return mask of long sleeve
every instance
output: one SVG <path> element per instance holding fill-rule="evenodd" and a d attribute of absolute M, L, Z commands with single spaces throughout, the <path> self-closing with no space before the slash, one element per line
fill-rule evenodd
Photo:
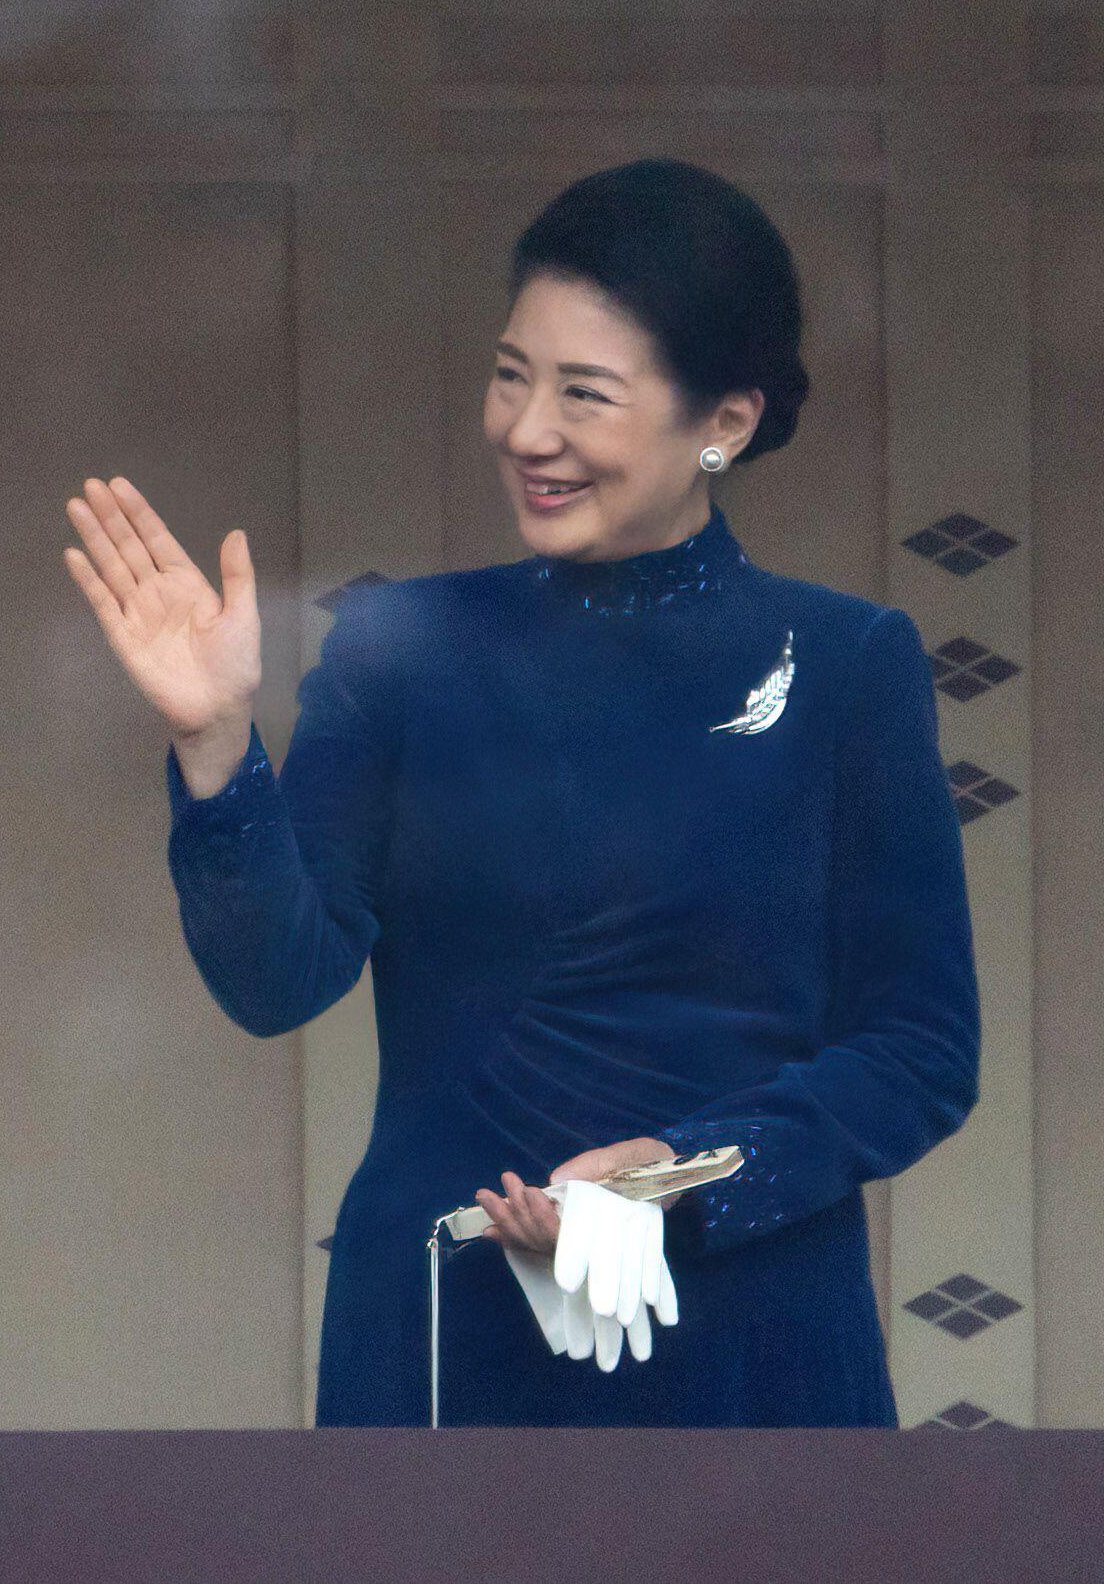
<path fill-rule="evenodd" d="M 392 771 L 401 724 L 401 695 L 386 612 L 387 585 L 368 585 L 346 593 L 322 645 L 319 662 L 298 684 L 299 714 L 281 772 L 276 776 L 254 723 L 247 752 L 227 785 L 211 798 L 191 797 L 172 746 L 168 752 L 166 771 L 172 819 L 167 852 L 186 942 L 204 982 L 228 1016 L 253 1035 L 271 1036 L 302 1025 L 334 1003 L 357 982 L 381 928 L 376 909 L 376 892 L 385 856 L 393 796 Z"/>
<path fill-rule="evenodd" d="M 730 1141 L 741 1144 L 747 1164 L 731 1179 L 687 1192 L 667 1217 L 671 1236 L 693 1258 L 721 1252 L 828 1207 L 867 1180 L 893 1175 L 908 1167 L 960 1126 L 977 1099 L 980 1011 L 959 824 L 940 755 L 932 677 L 919 633 L 906 612 L 887 607 L 872 619 L 857 654 L 847 698 L 843 700 L 835 753 L 829 956 L 830 985 L 824 1044 L 810 1060 L 785 1063 L 772 1079 L 728 1094 L 659 1134 L 682 1154 Z"/>

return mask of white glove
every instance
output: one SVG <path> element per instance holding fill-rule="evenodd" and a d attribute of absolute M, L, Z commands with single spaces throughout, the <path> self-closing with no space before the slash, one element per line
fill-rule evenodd
<path fill-rule="evenodd" d="M 626 1335 L 632 1355 L 641 1363 L 651 1357 L 652 1341 L 647 1305 L 651 1302 L 661 1323 L 671 1326 L 677 1322 L 677 1300 L 663 1251 L 663 1212 L 656 1202 L 629 1201 L 596 1184 L 575 1179 L 547 1190 L 561 1216 L 561 1228 L 554 1257 L 504 1246 L 504 1253 L 553 1352 L 581 1360 L 593 1355 L 604 1373 L 616 1368 Z"/>
<path fill-rule="evenodd" d="M 663 1253 L 664 1215 L 657 1201 L 631 1201 L 599 1185 L 584 1180 L 569 1180 L 552 1268 L 557 1283 L 569 1296 L 582 1292 L 584 1281 L 594 1319 L 597 1360 L 603 1370 L 612 1370 L 620 1357 L 622 1328 L 629 1337 L 634 1357 L 647 1358 L 652 1350 L 647 1305 L 651 1303 L 661 1324 L 676 1325 L 679 1313 L 673 1282 Z"/>
<path fill-rule="evenodd" d="M 503 1250 L 505 1257 L 527 1300 L 553 1353 L 559 1355 L 567 1349 L 564 1303 L 565 1296 L 556 1284 L 552 1272 L 552 1256 L 504 1245 Z"/>
<path fill-rule="evenodd" d="M 620 1357 L 623 1339 L 627 1335 L 632 1355 L 643 1363 L 651 1354 L 651 1332 L 646 1303 L 641 1303 L 636 1316 L 628 1328 L 623 1327 L 618 1319 L 595 1314 L 590 1305 L 587 1287 L 582 1283 L 574 1294 L 565 1293 L 557 1284 L 553 1272 L 553 1257 L 503 1245 L 503 1251 L 553 1353 L 559 1355 L 566 1351 L 572 1359 L 583 1360 L 595 1354 L 599 1367 L 608 1372 L 615 1367 Z"/>

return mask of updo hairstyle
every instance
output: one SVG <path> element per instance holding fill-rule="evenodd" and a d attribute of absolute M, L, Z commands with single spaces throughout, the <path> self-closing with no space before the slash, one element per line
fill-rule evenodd
<path fill-rule="evenodd" d="M 732 461 L 740 465 L 789 443 L 810 384 L 799 354 L 802 319 L 800 283 L 787 243 L 757 203 L 739 188 L 712 171 L 675 159 L 653 157 L 597 172 L 575 182 L 550 202 L 513 245 L 508 290 L 508 314 L 526 283 L 536 276 L 591 283 L 651 334 L 660 370 L 679 392 L 681 422 L 689 429 L 702 422 L 728 394 L 760 388 L 766 401 L 750 443 Z"/>

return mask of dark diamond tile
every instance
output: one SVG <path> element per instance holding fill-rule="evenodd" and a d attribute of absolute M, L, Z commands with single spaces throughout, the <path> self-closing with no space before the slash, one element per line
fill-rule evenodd
<path fill-rule="evenodd" d="M 978 1310 L 992 1320 L 1000 1320 L 1022 1309 L 1022 1305 L 1007 1295 L 994 1291 L 971 1301 L 971 1307 Z"/>
<path fill-rule="evenodd" d="M 986 771 L 968 761 L 961 760 L 948 767 L 947 772 L 948 777 L 954 787 L 964 789 L 972 786 L 985 780 L 987 775 Z"/>
<path fill-rule="evenodd" d="M 976 554 L 970 549 L 958 548 L 936 557 L 937 564 L 958 576 L 966 576 L 987 564 L 986 558 Z"/>
<path fill-rule="evenodd" d="M 1023 1427 L 1014 1425 L 1008 1422 L 994 1418 L 978 1428 L 985 1430 L 996 1429 L 1018 1429 Z"/>
<path fill-rule="evenodd" d="M 985 1411 L 966 1401 L 961 1401 L 942 1411 L 939 1418 L 958 1429 L 972 1429 L 984 1423 L 989 1417 Z"/>
<path fill-rule="evenodd" d="M 980 785 L 971 788 L 971 794 L 975 797 L 983 800 L 990 807 L 995 807 L 1011 801 L 1019 795 L 1018 790 L 999 778 L 993 777 L 986 780 Z"/>
<path fill-rule="evenodd" d="M 955 807 L 961 824 L 966 824 L 991 811 L 987 805 L 980 803 L 968 796 L 959 796 L 954 799 Z"/>
<path fill-rule="evenodd" d="M 953 1306 L 950 1300 L 934 1292 L 929 1291 L 921 1294 L 903 1304 L 903 1308 L 926 1320 L 933 1320 L 938 1316 L 945 1313 Z"/>
<path fill-rule="evenodd" d="M 989 684 L 978 679 L 968 672 L 960 671 L 945 681 L 936 682 L 939 690 L 961 702 L 966 702 L 981 693 L 989 691 Z"/>
<path fill-rule="evenodd" d="M 987 1327 L 991 1323 L 972 1309 L 958 1308 L 949 1314 L 933 1322 L 960 1339 L 967 1339 Z"/>
<path fill-rule="evenodd" d="M 959 637 L 940 646 L 934 653 L 957 664 L 965 665 L 989 653 L 984 647 L 965 637 Z"/>
<path fill-rule="evenodd" d="M 968 1301 L 979 1295 L 991 1290 L 986 1284 L 964 1273 L 960 1273 L 950 1279 L 939 1284 L 935 1290 L 960 1301 Z"/>
<path fill-rule="evenodd" d="M 902 545 L 925 557 L 934 557 L 942 551 L 950 548 L 952 541 L 947 537 L 927 529 L 919 532 L 901 541 Z"/>
<path fill-rule="evenodd" d="M 316 1243 L 316 1246 L 324 1251 L 328 1252 L 332 1250 L 333 1236 L 330 1235 Z"/>
<path fill-rule="evenodd" d="M 943 533 L 957 540 L 964 540 L 986 531 L 987 525 L 982 521 L 964 513 L 955 513 L 934 523 L 931 530 Z"/>
<path fill-rule="evenodd" d="M 929 655 L 929 663 L 933 679 L 938 679 L 949 674 L 954 674 L 957 668 L 947 661 L 941 659 L 935 655 Z"/>
<path fill-rule="evenodd" d="M 992 684 L 996 684 L 1020 673 L 1021 668 L 1014 663 L 1000 656 L 993 655 L 972 667 L 973 672 Z"/>
<path fill-rule="evenodd" d="M 994 559 L 1006 553 L 1018 544 L 1017 540 L 996 530 L 991 530 L 971 541 L 972 548 L 976 549 L 988 558 Z"/>

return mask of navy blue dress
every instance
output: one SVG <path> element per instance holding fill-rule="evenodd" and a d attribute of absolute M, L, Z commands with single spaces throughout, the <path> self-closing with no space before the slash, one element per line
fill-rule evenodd
<path fill-rule="evenodd" d="M 230 783 L 212 798 L 191 798 L 171 747 L 166 766 L 172 816 L 168 855 L 186 940 L 205 983 L 231 1019 L 260 1038 L 300 1027 L 347 993 L 371 958 L 381 1063 L 374 1126 L 335 1223 L 323 1324 L 317 1404 L 318 1425 L 426 1425 L 429 1421 L 427 1241 L 434 1220 L 513 1170 L 534 1185 L 577 1152 L 645 1134 L 683 1151 L 735 1141 L 748 1159 L 735 1179 L 690 1191 L 665 1216 L 667 1254 L 681 1308 L 676 1327 L 653 1326 L 653 1358 L 640 1364 L 625 1349 L 615 1372 L 551 1354 L 499 1247 L 482 1238 L 454 1246 L 441 1268 L 440 1421 L 442 1425 L 894 1426 L 898 1421 L 870 1276 L 861 1183 L 902 1171 L 960 1125 L 977 1098 L 979 1004 L 959 826 L 940 754 L 932 677 L 918 631 L 906 612 L 756 567 L 715 505 L 704 528 L 677 546 L 602 564 L 541 558 L 349 588 L 299 695 L 300 715 L 279 777 L 256 731 Z M 758 731 L 709 729 L 739 720 L 789 654 L 794 668 L 779 711 Z"/>

